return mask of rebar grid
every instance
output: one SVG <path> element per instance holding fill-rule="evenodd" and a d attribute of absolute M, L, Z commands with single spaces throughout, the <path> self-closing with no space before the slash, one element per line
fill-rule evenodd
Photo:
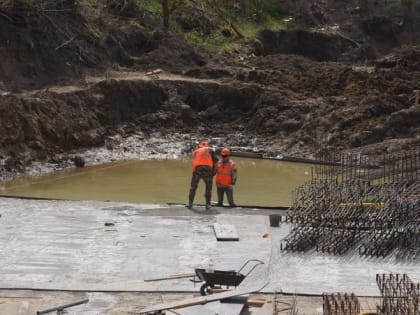
<path fill-rule="evenodd" d="M 293 204 L 282 221 L 292 224 L 291 232 L 280 244 L 281 250 L 306 251 L 311 249 L 332 254 L 343 254 L 352 249 L 357 249 L 359 254 L 366 256 L 384 257 L 394 252 L 404 259 L 420 259 L 420 147 L 403 154 L 391 154 L 375 159 L 360 154 L 340 155 L 331 152 L 321 153 L 318 159 L 326 163 L 313 168 L 311 181 L 296 189 L 293 195 Z"/>
<path fill-rule="evenodd" d="M 360 304 L 358 299 L 353 293 L 349 294 L 345 293 L 343 294 L 339 293 L 335 294 L 329 294 L 323 293 L 323 315 L 358 315 L 360 312 Z"/>
<path fill-rule="evenodd" d="M 399 274 L 376 274 L 376 281 L 381 294 L 381 303 L 377 307 L 377 313 L 383 315 L 416 315 L 420 314 L 420 284 L 413 283 L 406 274 L 401 275 Z"/>

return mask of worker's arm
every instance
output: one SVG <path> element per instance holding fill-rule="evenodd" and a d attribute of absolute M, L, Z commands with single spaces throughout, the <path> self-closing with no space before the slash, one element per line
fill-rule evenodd
<path fill-rule="evenodd" d="M 234 162 L 232 169 L 232 175 L 231 173 L 232 181 L 232 185 L 235 185 L 237 180 L 237 169 L 235 164 Z"/>
<path fill-rule="evenodd" d="M 214 149 L 212 147 L 210 150 L 211 156 L 213 163 L 213 176 L 216 175 L 217 169 L 217 167 L 218 159 Z"/>

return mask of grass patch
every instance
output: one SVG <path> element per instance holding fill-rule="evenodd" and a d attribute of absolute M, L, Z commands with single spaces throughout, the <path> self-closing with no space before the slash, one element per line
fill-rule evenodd
<path fill-rule="evenodd" d="M 185 34 L 188 41 L 193 44 L 205 49 L 209 51 L 231 51 L 238 48 L 240 44 L 230 38 L 225 37 L 220 31 L 216 31 L 212 33 L 208 36 L 203 37 L 202 35 L 195 31 Z"/>
<path fill-rule="evenodd" d="M 184 33 L 179 29 L 176 30 L 177 33 L 185 36 L 188 41 L 194 45 L 196 45 L 209 51 L 231 51 L 239 48 L 244 42 L 250 39 L 257 40 L 259 32 L 267 29 L 275 31 L 287 28 L 284 21 L 277 18 L 273 18 L 268 15 L 264 22 L 265 23 L 257 23 L 244 19 L 234 21 L 235 25 L 243 35 L 245 39 L 238 38 L 232 29 L 230 31 L 232 36 L 225 36 L 220 28 L 209 35 L 204 36 L 199 31 L 195 31 Z M 225 29 L 230 29 L 226 25 Z"/>

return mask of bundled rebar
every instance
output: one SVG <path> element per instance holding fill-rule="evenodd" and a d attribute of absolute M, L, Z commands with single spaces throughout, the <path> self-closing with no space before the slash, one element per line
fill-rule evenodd
<path fill-rule="evenodd" d="M 377 313 L 383 315 L 416 315 L 420 314 L 420 284 L 413 283 L 406 274 L 401 275 L 399 274 L 377 274 L 376 279 L 381 295 L 381 303 L 377 307 Z"/>
<path fill-rule="evenodd" d="M 323 293 L 323 315 L 358 315 L 360 312 L 360 304 L 357 297 L 352 293 L 350 295 L 346 293 L 342 294 L 339 293 L 335 294 L 327 294 Z"/>
<path fill-rule="evenodd" d="M 356 154 L 338 155 L 334 153 L 323 153 L 317 158 L 325 163 L 313 168 L 311 181 L 300 187 L 294 193 L 292 206 L 282 221 L 292 224 L 291 232 L 281 243 L 281 250 L 306 251 L 311 249 L 332 254 L 343 254 L 352 249 L 357 249 L 360 255 L 384 257 L 393 252 L 406 259 L 420 259 L 420 147 L 412 151 L 402 154 L 388 154 L 380 159 Z"/>

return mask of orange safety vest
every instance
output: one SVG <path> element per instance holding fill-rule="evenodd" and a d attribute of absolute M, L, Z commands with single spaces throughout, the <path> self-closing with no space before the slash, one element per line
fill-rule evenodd
<path fill-rule="evenodd" d="M 217 164 L 216 183 L 217 184 L 223 186 L 228 186 L 232 185 L 232 180 L 233 170 L 236 164 L 232 161 L 226 162 L 228 163 L 224 163 L 220 160 Z"/>
<path fill-rule="evenodd" d="M 208 166 L 213 167 L 213 159 L 211 153 L 211 149 L 208 147 L 201 147 L 203 148 L 199 148 L 193 152 L 193 157 L 192 168 L 194 172 L 198 166 Z"/>

